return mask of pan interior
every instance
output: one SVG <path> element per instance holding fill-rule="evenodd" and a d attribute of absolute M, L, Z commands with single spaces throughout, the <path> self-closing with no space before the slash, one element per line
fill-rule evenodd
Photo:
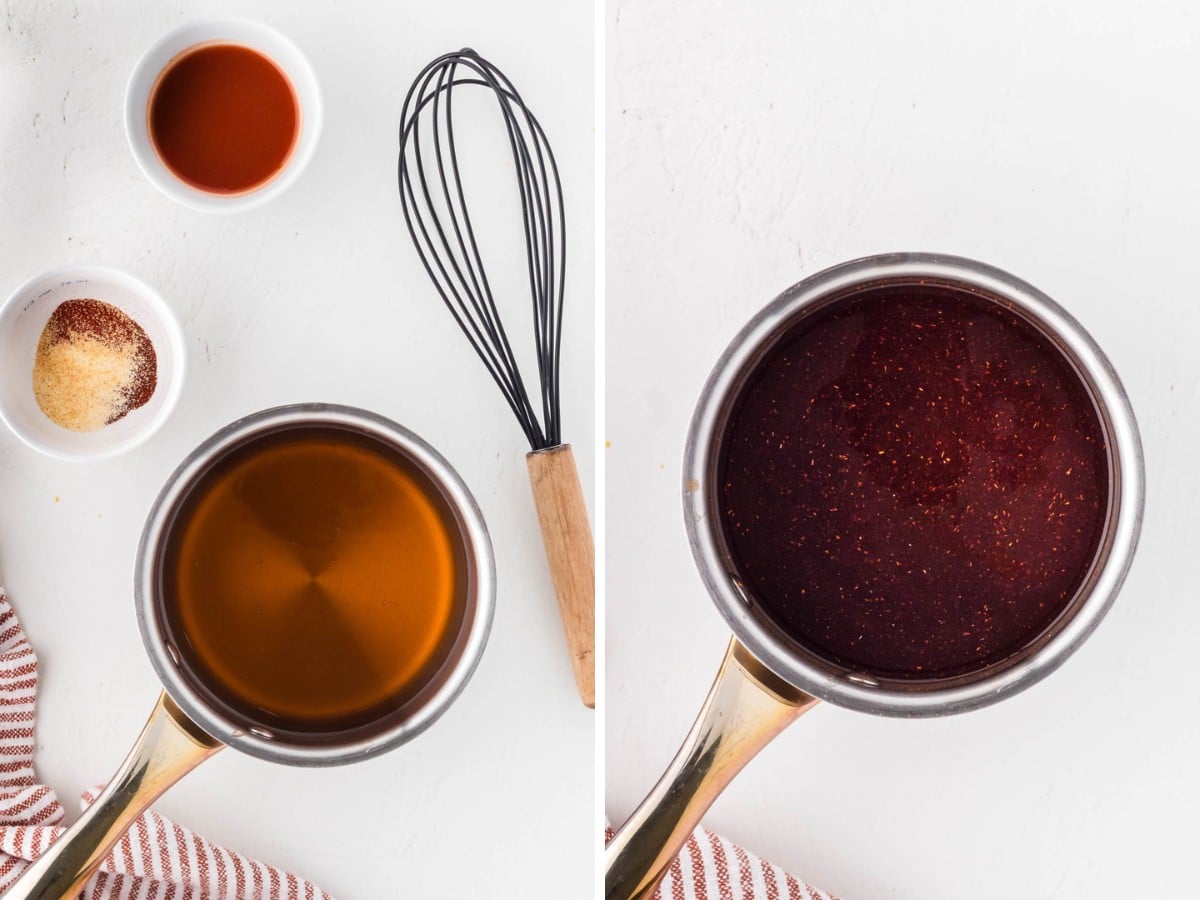
<path fill-rule="evenodd" d="M 1088 595 L 1109 549 L 1118 493 L 1109 418 L 1093 383 L 1054 331 L 1017 304 L 961 281 L 923 277 L 885 279 L 853 285 L 801 306 L 744 358 L 718 413 L 705 493 L 717 549 L 736 592 L 761 630 L 812 669 L 836 678 L 903 692 L 940 690 L 981 680 L 1037 653 L 1074 615 Z"/>
<path fill-rule="evenodd" d="M 475 579 L 466 526 L 439 482 L 418 460 L 376 435 L 347 425 L 293 423 L 246 436 L 224 449 L 191 476 L 168 512 L 154 561 L 155 609 L 168 655 L 188 688 L 237 733 L 249 733 L 280 746 L 319 748 L 361 744 L 401 726 L 444 687 L 467 647 L 470 620 L 476 615 Z"/>

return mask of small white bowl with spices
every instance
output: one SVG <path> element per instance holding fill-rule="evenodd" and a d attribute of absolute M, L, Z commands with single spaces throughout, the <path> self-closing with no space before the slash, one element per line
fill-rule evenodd
<path fill-rule="evenodd" d="M 144 443 L 163 425 L 179 400 L 186 367 L 186 352 L 181 329 L 171 310 L 157 293 L 130 274 L 103 266 L 73 266 L 53 270 L 24 283 L 0 308 L 0 417 L 20 439 L 33 448 L 59 459 L 92 460 L 115 456 Z"/>

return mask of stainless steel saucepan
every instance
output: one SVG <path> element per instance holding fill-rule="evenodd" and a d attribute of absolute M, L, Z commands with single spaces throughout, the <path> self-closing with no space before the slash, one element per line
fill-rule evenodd
<path fill-rule="evenodd" d="M 684 517 L 693 556 L 712 599 L 734 635 L 702 711 L 668 770 L 610 843 L 606 851 L 605 897 L 609 900 L 650 897 L 668 867 L 715 798 L 758 751 L 799 716 L 822 701 L 864 712 L 901 717 L 939 716 L 971 710 L 1007 698 L 1051 673 L 1087 638 L 1108 610 L 1124 579 L 1136 547 L 1143 509 L 1144 469 L 1139 436 L 1128 398 L 1110 363 L 1078 322 L 1047 296 L 1026 283 L 993 267 L 961 258 L 926 254 L 894 254 L 861 259 L 823 271 L 787 290 L 749 322 L 718 361 L 703 390 L 690 427 L 684 459 Z M 1105 432 L 1110 468 L 1110 497 L 1104 536 L 1089 572 L 1065 611 L 1026 647 L 1001 661 L 952 678 L 918 680 L 886 679 L 851 670 L 822 658 L 789 638 L 758 608 L 721 534 L 717 473 L 719 445 L 738 389 L 779 336 L 800 317 L 828 301 L 860 288 L 933 282 L 970 289 L 1019 314 L 1061 349 L 1092 396 Z"/>
<path fill-rule="evenodd" d="M 5 894 L 5 900 L 72 898 L 145 808 L 195 766 L 226 745 L 268 761 L 303 766 L 337 765 L 367 759 L 403 744 L 430 726 L 461 692 L 480 659 L 491 624 L 495 595 L 494 561 L 489 536 L 479 510 L 464 483 L 441 455 L 412 432 L 374 413 L 347 407 L 322 404 L 297 404 L 260 412 L 235 422 L 213 435 L 184 460 L 165 485 L 149 513 L 138 549 L 135 578 L 136 610 L 143 641 L 165 689 L 130 754 L 97 800 Z M 220 704 L 200 673 L 187 665 L 177 648 L 183 636 L 173 633 L 161 600 L 164 557 L 179 511 L 200 478 L 228 454 L 254 440 L 294 429 L 314 426 L 344 430 L 375 439 L 400 454 L 435 487 L 453 524 L 462 566 L 457 588 L 463 616 L 443 659 L 412 697 L 369 723 L 340 732 L 304 734 L 275 732 Z"/>

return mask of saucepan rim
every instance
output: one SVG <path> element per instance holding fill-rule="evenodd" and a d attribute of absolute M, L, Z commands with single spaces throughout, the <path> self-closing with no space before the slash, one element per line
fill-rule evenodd
<path fill-rule="evenodd" d="M 324 766 L 354 762 L 376 756 L 414 738 L 440 717 L 462 691 L 479 663 L 491 626 L 495 603 L 495 564 L 490 538 L 482 515 L 466 484 L 443 457 L 415 433 L 378 414 L 353 407 L 322 403 L 301 403 L 272 408 L 243 417 L 216 432 L 190 453 L 165 483 L 147 517 L 138 548 L 135 575 L 135 601 L 139 629 L 153 665 L 169 696 L 196 725 L 223 743 L 261 759 L 300 766 Z M 158 563 L 176 508 L 203 472 L 225 453 L 249 439 L 293 426 L 329 425 L 369 434 L 399 449 L 428 476 L 439 489 L 458 522 L 467 563 L 468 591 L 467 617 L 457 640 L 455 656 L 445 663 L 438 685 L 403 720 L 367 737 L 311 746 L 285 742 L 270 733 L 258 734 L 218 710 L 189 683 L 172 651 L 166 629 L 159 617 L 157 599 Z"/>
<path fill-rule="evenodd" d="M 764 664 L 791 684 L 823 700 L 855 710 L 900 717 L 921 717 L 959 713 L 994 703 L 1032 685 L 1057 668 L 1083 643 L 1107 613 L 1129 570 L 1140 533 L 1144 500 L 1144 461 L 1138 429 L 1127 394 L 1110 362 L 1078 321 L 1040 290 L 1000 269 L 966 258 L 930 253 L 892 253 L 858 259 L 826 269 L 787 289 L 750 320 L 721 356 L 703 388 L 690 424 L 683 462 L 683 507 L 689 545 L 705 586 L 734 635 Z M 723 423 L 733 397 L 759 357 L 794 320 L 817 305 L 868 285 L 925 281 L 952 284 L 1001 302 L 1026 319 L 1057 344 L 1091 391 L 1104 425 L 1109 448 L 1111 494 L 1105 533 L 1096 558 L 1073 603 L 1028 647 L 976 672 L 952 678 L 912 680 L 885 679 L 835 665 L 786 637 L 764 614 L 758 613 L 724 546 L 715 499 L 715 473 Z"/>

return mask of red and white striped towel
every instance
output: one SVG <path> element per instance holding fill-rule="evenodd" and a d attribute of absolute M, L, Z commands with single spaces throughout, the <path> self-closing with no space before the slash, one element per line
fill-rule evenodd
<path fill-rule="evenodd" d="M 769 862 L 760 858 L 714 833 L 698 827 L 689 838 L 683 850 L 672 863 L 652 900 L 838 900 L 832 896 L 808 885 Z M 611 840 L 613 831 L 608 829 L 605 840 Z"/>
<path fill-rule="evenodd" d="M 97 874 L 90 879 L 79 896 L 88 900 L 332 900 L 331 896 L 313 884 L 275 868 L 221 848 L 153 812 L 146 813 L 108 855 Z M 38 682 L 38 662 L 3 591 L 0 587 L 0 894 L 8 888 L 26 867 L 65 831 L 63 807 L 51 787 L 36 783 L 33 766 L 35 706 Z M 95 799 L 95 792 L 84 795 L 84 807 Z"/>

